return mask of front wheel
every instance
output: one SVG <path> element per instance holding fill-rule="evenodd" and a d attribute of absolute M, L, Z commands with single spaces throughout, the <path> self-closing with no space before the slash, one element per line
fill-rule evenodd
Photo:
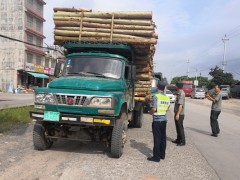
<path fill-rule="evenodd" d="M 33 144 L 35 149 L 38 150 L 44 150 L 48 149 L 52 146 L 53 142 L 48 138 L 46 136 L 46 131 L 43 125 L 41 125 L 43 124 L 38 122 L 34 125 L 33 134 Z"/>
<path fill-rule="evenodd" d="M 142 127 L 143 113 L 143 106 L 141 106 L 138 111 L 134 111 L 134 127 L 137 128 L 141 128 Z"/>
<path fill-rule="evenodd" d="M 116 122 L 116 124 L 113 128 L 111 140 L 111 153 L 112 157 L 116 158 L 120 158 L 123 152 L 123 148 L 125 143 L 126 143 L 127 139 L 127 133 L 126 135 L 127 127 L 126 123 L 127 117 L 127 116 L 125 112 L 124 111 L 121 115 L 120 120 L 119 118 Z"/>

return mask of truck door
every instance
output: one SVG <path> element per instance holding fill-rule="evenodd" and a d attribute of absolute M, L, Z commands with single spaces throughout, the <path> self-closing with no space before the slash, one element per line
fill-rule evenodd
<path fill-rule="evenodd" d="M 126 88 L 126 93 L 127 103 L 129 110 L 133 110 L 134 106 L 133 107 L 134 101 L 134 82 L 132 78 L 132 70 L 131 65 L 130 65 L 126 63 L 125 70 L 125 79 L 127 90 Z"/>

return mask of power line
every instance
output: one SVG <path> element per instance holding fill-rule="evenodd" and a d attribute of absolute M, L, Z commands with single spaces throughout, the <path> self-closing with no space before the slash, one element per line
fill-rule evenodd
<path fill-rule="evenodd" d="M 56 49 L 51 48 L 49 47 L 45 47 L 34 44 L 24 41 L 14 38 L 0 34 L 0 37 L 14 41 L 20 42 L 21 43 L 28 44 L 28 45 L 37 47 L 46 49 L 56 51 L 62 54 L 64 54 L 62 52 Z"/>

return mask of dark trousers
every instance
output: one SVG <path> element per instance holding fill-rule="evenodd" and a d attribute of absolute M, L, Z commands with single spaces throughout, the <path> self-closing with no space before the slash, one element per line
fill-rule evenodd
<path fill-rule="evenodd" d="M 176 120 L 174 115 L 176 129 L 177 135 L 177 141 L 180 143 L 185 143 L 185 136 L 184 129 L 183 125 L 184 115 L 179 115 L 179 120 Z"/>
<path fill-rule="evenodd" d="M 220 133 L 220 131 L 218 121 L 218 117 L 221 112 L 222 111 L 215 111 L 211 110 L 210 122 L 213 135 L 214 133 L 215 135 Z"/>
<path fill-rule="evenodd" d="M 161 158 L 165 158 L 166 142 L 166 129 L 167 121 L 153 121 L 152 126 L 153 138 L 154 140 L 153 155 L 156 159 L 160 160 Z"/>

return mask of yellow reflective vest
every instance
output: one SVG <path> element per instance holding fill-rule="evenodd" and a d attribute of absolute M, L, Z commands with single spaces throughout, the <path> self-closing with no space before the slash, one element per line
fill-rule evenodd
<path fill-rule="evenodd" d="M 166 113 L 170 105 L 170 98 L 168 96 L 160 94 L 156 94 L 155 96 L 157 97 L 157 109 L 155 113 L 153 114 L 156 115 L 166 115 Z"/>

